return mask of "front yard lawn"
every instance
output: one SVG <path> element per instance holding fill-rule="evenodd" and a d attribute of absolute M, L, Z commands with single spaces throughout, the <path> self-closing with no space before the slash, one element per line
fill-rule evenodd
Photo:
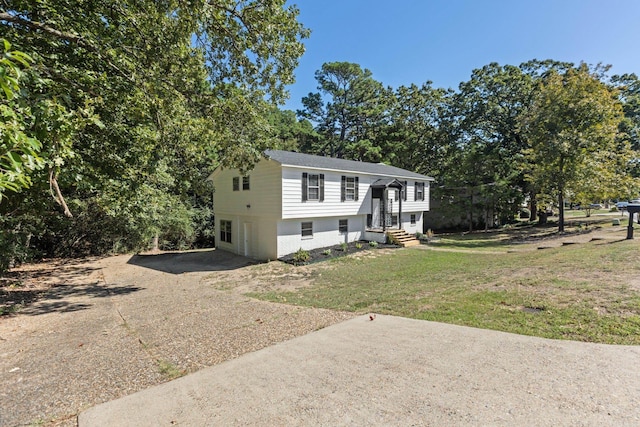
<path fill-rule="evenodd" d="M 312 284 L 295 290 L 252 293 L 253 297 L 293 304 L 364 313 L 373 312 L 551 338 L 618 344 L 640 344 L 640 247 L 637 241 L 594 242 L 549 249 L 499 253 L 463 250 L 474 247 L 473 236 L 467 236 L 461 243 L 461 251 L 451 251 L 456 243 L 448 242 L 446 251 L 428 250 L 423 247 L 386 251 L 375 256 L 337 258 L 329 262 L 307 267 L 315 269 Z"/>

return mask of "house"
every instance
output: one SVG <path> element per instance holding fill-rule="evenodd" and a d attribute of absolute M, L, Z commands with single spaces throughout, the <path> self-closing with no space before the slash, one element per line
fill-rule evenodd
<path fill-rule="evenodd" d="M 238 170 L 218 167 L 209 178 L 214 183 L 214 210 L 217 248 L 257 259 L 276 259 L 301 249 L 309 250 L 359 240 L 385 242 L 387 233 L 393 230 L 404 230 L 410 234 L 423 231 L 423 212 L 429 211 L 429 195 L 430 177 L 381 163 L 377 164 L 275 150 L 266 150 L 263 157 L 247 175 L 243 176 Z"/>

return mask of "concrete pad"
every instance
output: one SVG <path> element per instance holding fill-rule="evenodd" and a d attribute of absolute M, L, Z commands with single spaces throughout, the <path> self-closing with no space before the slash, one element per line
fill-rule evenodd
<path fill-rule="evenodd" d="M 552 340 L 409 319 L 379 315 L 372 321 L 365 315 L 197 372 L 181 378 L 90 409 L 79 415 L 79 426 L 232 425 L 565 425 L 640 425 L 640 347 L 608 345 Z"/>

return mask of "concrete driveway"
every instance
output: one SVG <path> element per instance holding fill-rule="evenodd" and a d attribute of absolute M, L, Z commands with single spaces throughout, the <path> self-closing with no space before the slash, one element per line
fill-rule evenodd
<path fill-rule="evenodd" d="M 418 426 L 520 425 L 539 426 L 640 426 L 640 348 L 551 340 L 395 317 L 378 315 L 373 321 L 363 316 L 272 346 L 176 380 L 85 411 L 79 417 L 79 426 L 113 426 L 170 425 L 193 426 L 235 425 Z"/>

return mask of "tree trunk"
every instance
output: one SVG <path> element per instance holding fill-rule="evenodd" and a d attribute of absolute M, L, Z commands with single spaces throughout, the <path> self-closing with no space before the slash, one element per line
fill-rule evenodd
<path fill-rule="evenodd" d="M 473 232 L 473 189 L 470 196 L 469 219 L 469 232 Z"/>
<path fill-rule="evenodd" d="M 558 195 L 559 212 L 558 229 L 559 233 L 563 233 L 564 231 L 564 200 L 563 189 L 561 188 Z"/>
<path fill-rule="evenodd" d="M 532 191 L 530 194 L 530 221 L 534 222 L 535 221 L 537 220 L 537 207 L 536 194 Z"/>
<path fill-rule="evenodd" d="M 158 251 L 159 249 L 159 238 L 158 233 L 156 233 L 153 238 L 153 251 Z"/>
<path fill-rule="evenodd" d="M 558 229 L 559 233 L 564 233 L 564 169 L 565 159 L 561 155 L 559 164 L 558 183 L 558 196 L 559 212 Z"/>

